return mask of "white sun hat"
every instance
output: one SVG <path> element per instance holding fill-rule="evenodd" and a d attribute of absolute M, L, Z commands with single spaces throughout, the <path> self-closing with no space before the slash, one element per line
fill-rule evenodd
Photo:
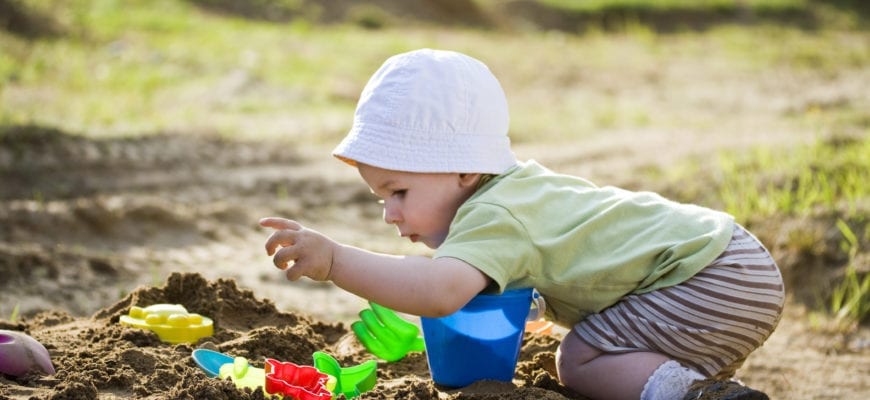
<path fill-rule="evenodd" d="M 511 149 L 508 135 L 509 117 L 506 97 L 498 81 L 485 64 L 469 56 L 451 51 L 422 49 L 391 56 L 369 80 L 362 93 L 356 109 L 353 125 L 346 137 L 333 151 L 333 155 L 353 166 L 361 163 L 386 169 L 409 172 L 459 173 L 481 173 L 500 174 L 516 164 L 516 159 Z"/>

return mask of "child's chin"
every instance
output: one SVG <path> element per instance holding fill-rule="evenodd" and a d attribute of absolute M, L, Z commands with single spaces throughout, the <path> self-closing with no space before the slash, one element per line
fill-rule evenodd
<path fill-rule="evenodd" d="M 423 243 L 425 246 L 431 249 L 436 249 L 442 244 L 443 240 L 434 241 L 430 240 L 420 240 L 419 242 Z"/>

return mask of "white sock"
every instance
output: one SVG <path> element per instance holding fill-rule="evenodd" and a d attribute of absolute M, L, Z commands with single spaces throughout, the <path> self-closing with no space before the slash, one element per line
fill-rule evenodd
<path fill-rule="evenodd" d="M 655 370 L 646 383 L 640 396 L 640 400 L 668 400 L 681 399 L 686 395 L 691 384 L 695 381 L 706 379 L 701 374 L 691 369 L 684 367 L 676 361 L 670 360 L 661 365 Z"/>

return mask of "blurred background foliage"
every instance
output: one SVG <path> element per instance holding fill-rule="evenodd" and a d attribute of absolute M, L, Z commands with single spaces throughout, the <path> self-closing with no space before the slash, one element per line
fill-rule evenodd
<path fill-rule="evenodd" d="M 708 86 L 729 84 L 729 80 L 759 79 L 774 73 L 802 79 L 801 74 L 836 78 L 840 70 L 862 68 L 868 64 L 866 1 L 761 0 L 655 1 L 624 0 L 562 1 L 431 0 L 427 1 L 273 0 L 68 0 L 0 0 L 0 84 L 4 90 L 0 124 L 36 123 L 99 136 L 170 130 L 206 130 L 233 137 L 254 134 L 258 137 L 290 136 L 330 144 L 342 135 L 359 92 L 369 74 L 387 56 L 418 47 L 447 47 L 485 59 L 505 85 L 513 108 L 512 134 L 514 141 L 575 138 L 606 129 L 634 129 L 655 126 L 702 127 L 721 117 L 698 105 L 672 104 L 655 99 L 666 86 L 675 95 L 681 67 L 694 80 L 709 76 Z M 716 96 L 685 88 L 687 98 L 673 101 L 698 101 L 688 96 Z M 791 105 L 795 117 L 814 104 Z"/>

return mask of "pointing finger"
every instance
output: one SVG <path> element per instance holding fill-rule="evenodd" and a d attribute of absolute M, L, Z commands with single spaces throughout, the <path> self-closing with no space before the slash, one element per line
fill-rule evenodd
<path fill-rule="evenodd" d="M 279 230 L 284 229 L 300 230 L 303 227 L 297 222 L 289 219 L 276 217 L 267 217 L 259 220 L 259 225 L 265 227 L 271 228 Z"/>

